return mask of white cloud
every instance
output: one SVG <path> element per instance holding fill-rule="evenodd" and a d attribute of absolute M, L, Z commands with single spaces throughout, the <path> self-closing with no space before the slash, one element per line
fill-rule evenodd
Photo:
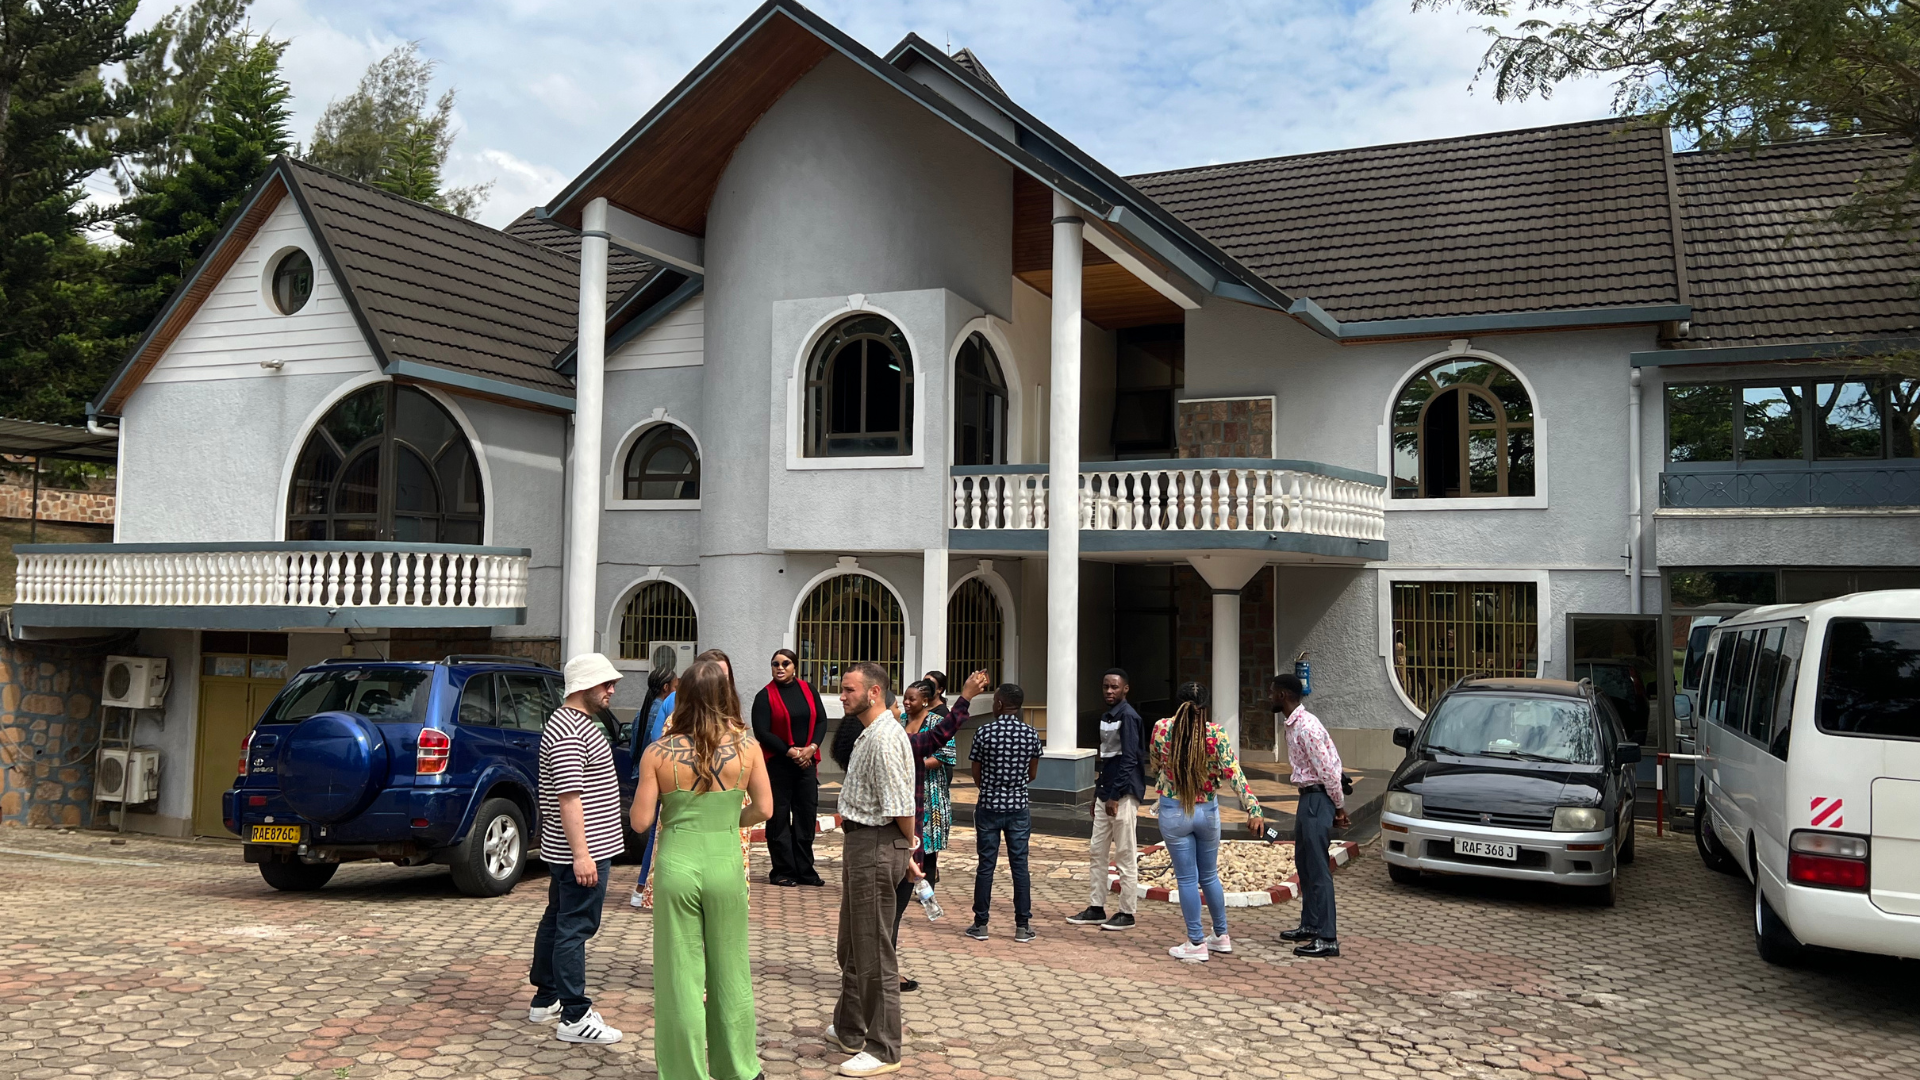
<path fill-rule="evenodd" d="M 1404 0 L 815 0 L 815 10 L 879 53 L 912 30 L 936 44 L 972 47 L 1016 101 L 1122 174 L 1241 159 L 1580 120 L 1607 114 L 1609 93 L 1603 84 L 1571 84 L 1550 100 L 1507 105 L 1467 88 L 1485 43 L 1470 18 L 1448 13 L 1412 13 Z M 446 172 L 451 183 L 497 182 L 481 220 L 498 225 L 551 196 L 658 100 L 757 6 L 755 0 L 699 3 L 611 0 L 255 0 L 254 25 L 291 40 L 285 66 L 295 91 L 295 131 L 304 142 L 326 101 L 350 91 L 367 64 L 409 39 L 439 63 L 440 86 L 457 88 L 463 132 Z M 140 19 L 147 23 L 171 6 L 170 0 L 145 0 Z"/>

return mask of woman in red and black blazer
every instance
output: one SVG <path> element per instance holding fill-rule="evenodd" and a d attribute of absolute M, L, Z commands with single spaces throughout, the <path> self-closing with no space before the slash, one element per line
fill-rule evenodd
<path fill-rule="evenodd" d="M 766 756 L 773 795 L 773 814 L 765 826 L 771 865 L 769 881 L 777 886 L 825 885 L 814 866 L 813 843 L 817 825 L 819 740 L 827 721 L 823 702 L 816 691 L 798 675 L 797 654 L 783 647 L 771 658 L 772 680 L 755 698 L 750 712 L 755 735 Z"/>

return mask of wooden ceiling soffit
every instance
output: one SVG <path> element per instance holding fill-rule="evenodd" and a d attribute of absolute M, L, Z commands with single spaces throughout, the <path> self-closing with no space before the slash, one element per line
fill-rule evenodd
<path fill-rule="evenodd" d="M 193 271 L 188 285 L 178 291 L 151 328 L 96 410 L 100 415 L 119 416 L 133 390 L 137 388 L 184 329 L 246 248 L 263 222 L 275 210 L 288 191 L 284 177 L 274 169 L 247 208 L 230 225 L 226 234 L 217 240 Z"/>
<path fill-rule="evenodd" d="M 1183 309 L 1089 243 L 1083 243 L 1082 302 L 1084 318 L 1105 329 L 1183 322 Z M 1025 174 L 1015 174 L 1012 266 L 1015 277 L 1046 295 L 1052 296 L 1052 191 L 1044 185 Z"/>
<path fill-rule="evenodd" d="M 755 32 L 745 37 L 701 81 L 663 103 L 658 113 L 639 122 L 646 130 L 596 177 L 570 204 L 577 207 L 596 197 L 604 197 L 628 211 L 665 227 L 703 237 L 711 198 L 736 147 L 763 114 L 828 54 L 831 45 L 782 13 L 775 13 Z M 577 209 L 562 223 L 578 228 Z"/>

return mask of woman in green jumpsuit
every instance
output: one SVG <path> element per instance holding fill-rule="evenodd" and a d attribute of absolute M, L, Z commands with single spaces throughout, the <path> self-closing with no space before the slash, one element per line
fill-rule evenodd
<path fill-rule="evenodd" d="M 682 676 L 670 734 L 646 749 L 640 768 L 631 821 L 636 833 L 651 825 L 657 804 L 661 831 L 653 870 L 654 914 L 655 1051 L 661 1080 L 751 1080 L 760 1075 L 748 945 L 748 886 L 740 858 L 739 830 L 769 818 L 773 803 L 759 747 L 746 731 L 733 683 L 718 663 L 699 661 Z"/>

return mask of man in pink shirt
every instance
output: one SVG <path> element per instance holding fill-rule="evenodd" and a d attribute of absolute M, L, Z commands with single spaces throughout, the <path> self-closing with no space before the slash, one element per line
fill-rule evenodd
<path fill-rule="evenodd" d="M 1303 682 L 1291 673 L 1276 674 L 1270 685 L 1270 703 L 1276 714 L 1285 718 L 1291 782 L 1300 792 L 1295 815 L 1295 859 L 1302 890 L 1301 925 L 1278 935 L 1284 940 L 1301 943 L 1293 951 L 1301 957 L 1337 957 L 1339 953 L 1335 915 L 1334 889 L 1328 855 L 1332 828 L 1352 825 L 1344 806 L 1341 761 L 1337 748 L 1320 720 L 1303 707 Z"/>

